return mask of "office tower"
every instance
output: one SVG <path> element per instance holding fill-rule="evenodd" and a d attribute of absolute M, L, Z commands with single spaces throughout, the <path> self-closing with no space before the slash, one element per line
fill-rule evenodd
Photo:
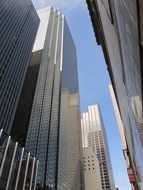
<path fill-rule="evenodd" d="M 85 190 L 102 190 L 101 181 L 99 165 L 99 162 L 93 149 L 91 148 L 93 147 L 87 147 L 83 148 L 83 153 L 84 169 L 84 178 L 85 186 Z"/>
<path fill-rule="evenodd" d="M 39 19 L 37 14 L 30 0 L 22 1 L 24 0 L 2 0 L 0 3 L 1 25 L 0 32 L 0 73 L 0 128 L 3 129 L 6 133 L 10 134 L 12 124 L 20 94 L 28 63 L 31 53 L 39 23 Z"/>
<path fill-rule="evenodd" d="M 105 129 L 103 123 L 100 111 L 99 106 L 100 105 L 96 104 L 88 107 L 88 111 L 82 114 L 81 123 L 82 132 L 83 140 L 83 147 L 92 147 L 97 156 L 97 157 L 99 161 L 100 174 L 101 178 L 102 189 L 110 190 L 114 190 L 115 188 L 113 175 L 112 170 L 111 162 L 109 153 L 108 146 Z"/>
<path fill-rule="evenodd" d="M 126 149 L 126 156 L 127 154 L 130 161 L 130 169 L 132 169 L 135 175 L 136 181 L 137 182 L 133 183 L 135 189 L 141 189 L 141 186 L 143 186 L 143 166 L 142 162 L 143 158 L 143 147 L 142 143 L 143 135 L 143 124 L 142 101 L 142 88 L 141 90 L 142 79 L 141 75 L 143 62 L 143 31 L 142 27 L 143 9 L 142 1 L 140 0 L 139 1 L 131 0 L 130 2 L 126 1 L 120 1 L 110 0 L 106 1 L 94 0 L 87 0 L 89 10 L 96 38 L 98 44 L 102 46 L 113 87 L 117 101 L 122 120 L 125 133 L 125 137 L 127 142 L 128 149 Z"/>
<path fill-rule="evenodd" d="M 35 190 L 38 167 L 38 162 L 35 157 L 34 157 L 29 153 L 28 153 L 26 149 L 19 146 L 18 142 L 16 142 L 1 129 L 0 132 L 0 189 L 3 190 L 23 190 L 28 189 Z"/>
<path fill-rule="evenodd" d="M 31 72 L 37 69 L 34 74 L 27 73 L 19 103 L 13 127 L 14 134 L 20 126 L 21 130 L 16 137 L 18 139 L 22 137 L 21 143 L 26 144 L 26 148 L 39 159 L 39 168 L 37 184 L 37 188 L 45 187 L 45 189 L 72 190 L 78 190 L 82 189 L 82 172 L 81 168 L 82 164 L 81 154 L 82 150 L 81 143 L 81 136 L 79 102 L 79 98 L 78 79 L 77 70 L 76 49 L 64 16 L 52 8 L 48 7 L 37 11 L 41 21 L 34 46 L 33 51 L 28 70 L 31 68 Z M 17 116 L 21 114 L 21 119 Z M 29 104 L 29 107 L 24 105 Z M 25 123 L 29 123 L 29 126 Z M 27 134 L 27 140 L 25 137 Z"/>

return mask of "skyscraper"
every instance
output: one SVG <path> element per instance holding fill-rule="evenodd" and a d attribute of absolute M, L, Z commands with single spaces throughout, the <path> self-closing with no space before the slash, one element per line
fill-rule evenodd
<path fill-rule="evenodd" d="M 10 133 L 12 124 L 20 94 L 26 72 L 28 63 L 36 35 L 39 23 L 39 19 L 37 14 L 30 0 L 22 1 L 24 0 L 2 0 L 0 3 L 1 25 L 0 32 L 0 73 L 0 128 L 9 134 Z"/>
<path fill-rule="evenodd" d="M 82 133 L 82 137 L 83 147 L 92 147 L 97 156 L 99 163 L 100 173 L 101 179 L 102 189 L 110 190 L 114 190 L 115 188 L 114 180 L 112 170 L 111 162 L 109 153 L 108 146 L 105 129 L 103 123 L 100 111 L 99 106 L 100 105 L 96 104 L 88 107 L 88 111 L 82 114 L 81 123 Z"/>
<path fill-rule="evenodd" d="M 143 158 L 143 123 L 142 100 L 142 90 L 143 78 L 141 74 L 143 66 L 143 29 L 142 25 L 143 17 L 143 5 L 142 0 L 119 1 L 113 0 L 108 0 L 104 1 L 100 0 L 86 0 L 88 5 L 89 10 L 96 38 L 98 44 L 102 46 L 106 61 L 112 84 L 114 90 L 122 120 L 127 144 L 126 155 L 128 155 L 128 159 L 130 162 L 130 170 L 132 170 L 135 176 L 135 182 L 132 183 L 135 189 L 142 189 L 143 185 L 143 166 L 142 162 Z"/>
<path fill-rule="evenodd" d="M 82 189 L 81 150 L 82 152 L 81 141 L 79 101 L 78 76 L 77 71 L 76 49 L 67 24 L 63 15 L 52 8 L 48 7 L 37 11 L 41 21 L 33 50 L 33 54 L 30 62 L 29 69 L 33 65 L 32 69 L 34 72 L 34 64 L 37 69 L 34 76 L 27 73 L 27 77 L 29 77 L 29 83 L 26 77 L 23 88 L 19 106 L 17 112 L 17 116 L 14 121 L 15 132 L 20 126 L 21 131 L 17 137 L 17 139 L 23 130 L 22 137 L 24 137 L 22 143 L 25 144 L 25 135 L 27 135 L 26 144 L 26 148 L 39 159 L 38 183 L 37 188 L 41 186 L 45 188 L 62 190 L 78 190 Z M 22 114 L 21 120 L 18 116 L 22 109 Z M 31 105 L 28 107 L 24 107 L 25 103 Z M 29 122 L 29 128 L 25 123 Z M 25 90 L 29 87 L 29 90 Z M 33 84 L 35 88 L 34 90 Z"/>

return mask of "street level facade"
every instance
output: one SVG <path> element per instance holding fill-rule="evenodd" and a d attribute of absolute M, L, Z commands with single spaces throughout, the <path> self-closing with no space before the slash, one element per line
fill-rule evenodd
<path fill-rule="evenodd" d="M 0 189 L 3 190 L 22 190 L 26 189 L 35 190 L 36 186 L 36 181 L 38 169 L 38 162 L 35 157 L 32 156 L 25 148 L 20 146 L 21 145 L 17 142 L 16 142 L 1 129 L 0 132 Z"/>

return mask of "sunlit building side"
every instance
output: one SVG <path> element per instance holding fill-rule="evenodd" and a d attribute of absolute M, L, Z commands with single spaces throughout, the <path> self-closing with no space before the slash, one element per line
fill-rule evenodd
<path fill-rule="evenodd" d="M 99 105 L 97 104 L 89 106 L 88 107 L 88 111 L 82 114 L 81 123 L 83 143 L 83 147 L 92 147 L 96 155 L 99 162 L 100 173 L 102 189 L 110 190 L 114 190 L 116 188 L 115 187 L 112 168 L 111 163 L 108 146 L 106 134 L 100 111 Z"/>

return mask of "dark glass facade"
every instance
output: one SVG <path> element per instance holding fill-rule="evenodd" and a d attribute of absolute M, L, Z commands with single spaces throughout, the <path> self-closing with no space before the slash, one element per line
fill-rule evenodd
<path fill-rule="evenodd" d="M 0 15 L 1 19 L 0 38 L 0 128 L 2 128 L 9 134 L 11 130 L 12 125 L 14 116 L 24 79 L 28 64 L 28 63 L 38 28 L 39 20 L 38 16 L 30 0 L 22 1 L 24 0 L 2 0 L 0 3 Z"/>
<path fill-rule="evenodd" d="M 42 50 L 34 52 L 33 51 L 31 58 L 30 63 L 29 63 L 26 75 L 22 89 L 18 105 L 15 116 L 11 132 L 11 136 L 18 142 L 23 146 L 25 146 L 27 133 L 28 129 L 29 122 L 31 113 L 32 106 L 35 92 L 36 85 L 37 83 L 37 79 L 39 71 L 40 63 L 42 54 Z"/>
<path fill-rule="evenodd" d="M 82 154 L 81 138 L 80 123 L 79 97 L 78 79 L 77 66 L 76 51 L 69 29 L 65 20 L 64 21 L 64 30 L 63 37 L 64 35 L 63 46 L 63 56 L 61 72 L 61 89 L 60 112 L 60 119 L 59 142 L 59 146 L 58 169 L 58 185 L 57 189 L 64 190 L 68 189 L 70 190 L 74 189 L 76 190 L 80 189 L 84 189 L 83 184 L 82 158 L 81 156 Z"/>
<path fill-rule="evenodd" d="M 44 187 L 45 189 L 78 190 L 82 189 L 81 151 L 80 122 L 79 99 L 78 81 L 77 70 L 76 49 L 66 22 L 64 16 L 51 8 L 44 8 L 43 10 L 39 10 L 38 12 L 42 24 L 43 20 L 47 22 L 47 26 L 45 23 L 40 26 L 35 44 L 39 46 L 34 45 L 34 51 L 35 57 L 38 57 L 38 50 L 42 49 L 42 52 L 38 77 L 34 96 L 29 125 L 26 142 L 26 148 L 39 159 L 39 165 L 37 185 L 37 189 Z M 43 28 L 44 26 L 46 31 L 44 37 L 44 32 Z M 41 41 L 43 41 L 42 47 L 41 45 Z"/>

